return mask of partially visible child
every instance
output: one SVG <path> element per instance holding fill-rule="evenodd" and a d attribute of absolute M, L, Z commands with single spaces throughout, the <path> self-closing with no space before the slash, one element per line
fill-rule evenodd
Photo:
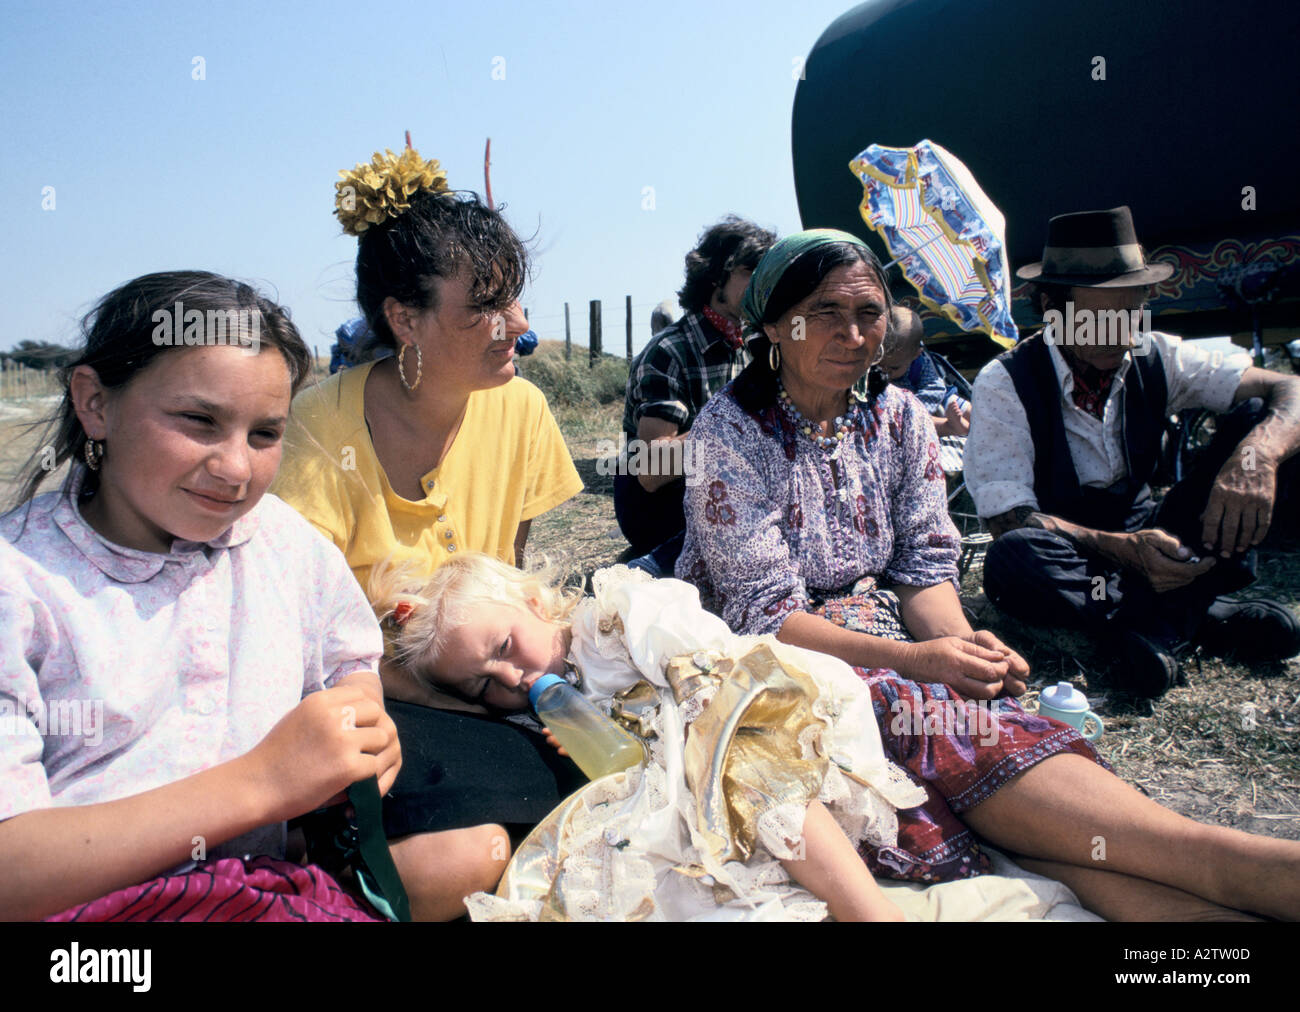
<path fill-rule="evenodd" d="M 895 804 L 917 805 L 924 795 L 884 759 L 867 691 L 850 670 L 823 656 L 773 645 L 781 667 L 767 682 L 750 684 L 750 702 L 770 688 L 783 703 L 765 726 L 755 710 L 718 714 L 725 691 L 718 683 L 686 698 L 672 671 L 693 673 L 693 689 L 704 684 L 715 661 L 720 672 L 752 646 L 700 607 L 696 589 L 675 580 L 655 580 L 620 566 L 595 574 L 595 597 L 583 598 L 549 571 L 526 573 L 483 555 L 464 554 L 446 563 L 413 592 L 404 592 L 402 574 L 381 566 L 372 577 L 370 595 L 398 628 L 397 651 L 408 667 L 445 691 L 504 712 L 526 710 L 528 687 L 543 674 L 577 670 L 584 693 L 601 702 L 645 679 L 658 691 L 653 725 L 649 768 L 632 798 L 592 807 L 604 833 L 583 855 L 551 855 L 555 879 L 594 877 L 623 886 L 630 908 L 661 907 L 660 916 L 683 916 L 683 906 L 670 906 L 649 868 L 677 884 L 708 869 L 714 882 L 724 875 L 741 904 L 766 893 L 738 869 L 730 876 L 725 861 L 738 855 L 748 864 L 777 857 L 786 875 L 822 900 L 836 920 L 900 920 L 901 912 L 883 894 L 856 850 L 863 839 L 884 847 L 896 842 Z M 703 778 L 692 778 L 689 741 L 703 722 L 718 725 L 720 717 L 738 728 L 726 748 L 726 766 Z M 731 813 L 747 812 L 719 836 L 698 802 L 721 791 Z M 585 892 L 585 916 L 620 916 L 619 898 Z M 640 873 L 645 883 L 644 896 L 626 883 Z M 553 905 L 564 890 L 553 882 L 547 887 Z M 762 775 L 746 780 L 744 769 L 762 769 Z M 623 840 L 620 818 L 634 827 Z M 802 727 L 797 740 L 780 736 Z M 470 912 L 484 911 L 485 897 Z M 772 754 L 784 740 L 787 752 Z"/>
<path fill-rule="evenodd" d="M 375 671 L 382 649 L 380 628 L 342 555 L 293 510 L 266 491 L 277 469 L 292 394 L 310 376 L 311 356 L 285 311 L 246 285 L 205 272 L 168 272 L 139 277 L 105 296 L 84 322 L 85 347 L 65 373 L 65 396 L 42 448 L 27 470 L 18 508 L 0 518 L 0 867 L 0 919 L 378 920 L 376 914 L 316 868 L 284 862 L 285 821 L 328 803 L 350 785 L 376 776 L 383 793 L 398 774 L 399 749 Z M 36 496 L 41 481 L 68 459 L 73 467 L 61 490 Z"/>
<path fill-rule="evenodd" d="M 924 330 L 919 316 L 906 306 L 895 306 L 892 312 L 892 325 L 885 344 L 882 368 L 890 382 L 915 394 L 930 414 L 939 436 L 965 436 L 969 433 L 971 405 L 944 382 L 923 344 Z"/>

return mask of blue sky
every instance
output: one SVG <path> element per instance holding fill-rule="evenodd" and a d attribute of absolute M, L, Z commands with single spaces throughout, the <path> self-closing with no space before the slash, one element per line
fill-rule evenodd
<path fill-rule="evenodd" d="M 342 235 L 332 214 L 335 174 L 386 146 L 399 150 L 407 128 L 422 155 L 440 159 L 454 187 L 481 190 L 484 139 L 492 137 L 492 193 L 518 232 L 534 239 L 535 276 L 523 299 L 542 338 L 563 338 L 563 303 L 572 303 L 575 342 L 586 343 L 589 298 L 603 300 L 606 351 L 623 347 L 625 295 L 633 296 L 635 347 L 647 340 L 650 309 L 681 286 L 683 256 L 704 226 L 732 211 L 784 233 L 799 228 L 790 159 L 790 124 L 796 65 L 834 18 L 854 6 L 849 0 L 663 2 L 614 6 L 599 2 L 273 3 L 14 3 L 6 1 L 0 36 L 0 178 L 4 183 L 0 225 L 8 239 L 0 256 L 9 290 L 0 349 L 25 338 L 73 343 L 79 317 L 101 295 L 131 277 L 162 269 L 205 268 L 256 282 L 290 307 L 307 341 L 326 353 L 335 325 L 352 314 L 354 240 Z M 54 210 L 42 209 L 45 187 L 53 187 Z"/>

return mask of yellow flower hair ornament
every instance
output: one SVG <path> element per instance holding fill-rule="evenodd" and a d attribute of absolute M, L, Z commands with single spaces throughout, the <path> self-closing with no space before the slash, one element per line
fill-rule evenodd
<path fill-rule="evenodd" d="M 420 192 L 449 192 L 446 173 L 437 160 L 424 160 L 413 148 L 406 148 L 400 156 L 386 149 L 383 155 L 376 153 L 369 164 L 359 163 L 351 170 L 340 170 L 340 179 L 336 184 L 336 213 L 346 233 L 358 237 L 372 225 L 378 225 L 409 210 L 411 197 Z"/>

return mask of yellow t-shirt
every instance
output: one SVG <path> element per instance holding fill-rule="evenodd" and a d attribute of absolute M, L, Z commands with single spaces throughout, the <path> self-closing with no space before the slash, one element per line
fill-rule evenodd
<path fill-rule="evenodd" d="M 394 492 L 377 459 L 364 416 L 363 390 L 373 363 L 340 372 L 298 394 L 293 403 L 280 470 L 271 489 L 339 546 L 364 590 L 372 567 L 385 558 L 428 573 L 459 551 L 480 551 L 512 564 L 518 524 L 538 516 L 580 492 L 583 486 L 543 392 L 518 376 L 502 386 L 471 394 L 462 425 L 440 465 L 421 477 L 426 497 L 413 503 Z"/>

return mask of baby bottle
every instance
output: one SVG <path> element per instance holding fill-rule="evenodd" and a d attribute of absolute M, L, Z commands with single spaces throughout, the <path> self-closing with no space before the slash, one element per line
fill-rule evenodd
<path fill-rule="evenodd" d="M 645 748 L 638 739 L 598 709 L 558 675 L 546 674 L 537 679 L 529 689 L 529 700 L 537 715 L 584 773 L 592 780 L 633 767 L 645 761 Z"/>

